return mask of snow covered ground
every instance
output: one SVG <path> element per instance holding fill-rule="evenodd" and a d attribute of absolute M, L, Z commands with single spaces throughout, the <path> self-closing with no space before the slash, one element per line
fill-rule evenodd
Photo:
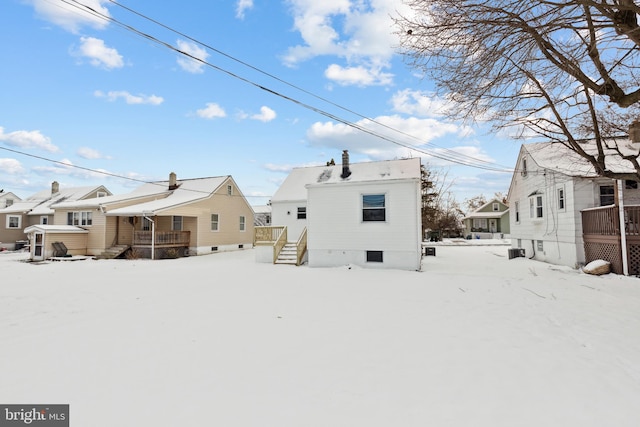
<path fill-rule="evenodd" d="M 640 279 L 614 275 L 592 276 L 571 269 L 520 258 L 508 260 L 506 246 L 438 245 L 436 256 L 424 257 L 422 272 L 368 270 L 349 266 L 321 269 L 255 263 L 253 250 L 171 260 L 93 260 L 29 264 L 22 253 L 0 253 L 0 404 L 69 403 L 72 427 L 162 426 L 338 426 L 585 427 L 640 426 Z"/>

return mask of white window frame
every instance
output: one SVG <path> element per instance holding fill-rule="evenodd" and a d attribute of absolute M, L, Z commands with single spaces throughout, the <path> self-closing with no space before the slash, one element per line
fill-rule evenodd
<path fill-rule="evenodd" d="M 520 205 L 519 201 L 515 201 L 514 205 L 515 215 L 515 223 L 518 224 L 520 223 Z"/>
<path fill-rule="evenodd" d="M 607 206 L 615 204 L 615 186 L 611 184 L 604 184 L 599 186 L 598 190 L 598 194 L 599 198 L 598 199 L 600 206 Z M 607 194 L 603 195 L 601 190 L 604 188 L 612 188 L 613 190 L 611 194 Z M 606 204 L 602 204 L 603 196 L 607 198 L 611 198 L 611 203 Z"/>
<path fill-rule="evenodd" d="M 47 225 L 49 219 L 47 215 L 42 215 L 44 216 L 40 216 L 40 224 L 43 225 Z"/>
<path fill-rule="evenodd" d="M 538 219 L 542 219 L 544 216 L 544 211 L 543 194 L 535 194 L 529 197 L 530 218 L 535 220 Z"/>
<path fill-rule="evenodd" d="M 233 194 L 233 186 L 230 184 L 228 184 L 227 187 L 227 195 L 232 196 Z"/>
<path fill-rule="evenodd" d="M 67 214 L 67 225 L 80 226 L 92 226 L 92 211 L 68 211 Z"/>
<path fill-rule="evenodd" d="M 472 227 L 475 229 L 480 229 L 484 230 L 488 229 L 488 223 L 486 218 L 473 218 L 472 223 Z"/>
<path fill-rule="evenodd" d="M 528 173 L 527 168 L 527 160 L 528 159 L 524 158 L 522 160 L 521 166 L 522 165 L 521 175 L 522 177 L 526 177 Z"/>
<path fill-rule="evenodd" d="M 557 194 L 558 208 L 559 211 L 565 211 L 566 209 L 566 195 L 565 188 L 560 186 L 557 190 Z"/>
<path fill-rule="evenodd" d="M 306 220 L 307 217 L 306 206 L 304 207 L 298 207 L 297 210 L 297 219 L 301 219 Z"/>
<path fill-rule="evenodd" d="M 361 202 L 361 222 L 387 222 L 387 193 L 368 193 L 366 194 L 361 194 L 360 200 Z M 369 207 L 365 207 L 364 199 L 368 196 L 374 196 L 383 197 L 383 202 L 382 206 Z M 368 210 L 381 210 L 383 214 L 384 219 L 365 219 L 365 212 Z"/>
<path fill-rule="evenodd" d="M 246 231 L 246 217 L 244 216 L 240 216 L 239 219 L 239 230 L 242 232 Z"/>
<path fill-rule="evenodd" d="M 215 232 L 219 231 L 220 227 L 220 215 L 216 213 L 212 213 L 211 216 L 211 231 Z M 215 220 L 214 218 L 215 215 Z"/>
<path fill-rule="evenodd" d="M 6 218 L 6 228 L 9 229 L 21 229 L 22 227 L 22 216 L 20 215 L 7 215 Z M 11 219 L 17 219 L 17 225 L 15 226 L 11 226 L 11 222 L 12 223 Z"/>
<path fill-rule="evenodd" d="M 492 205 L 492 209 L 494 212 L 498 212 L 499 210 L 499 203 L 493 203 Z"/>

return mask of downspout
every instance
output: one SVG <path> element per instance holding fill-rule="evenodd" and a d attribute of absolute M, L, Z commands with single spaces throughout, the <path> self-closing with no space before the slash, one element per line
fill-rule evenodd
<path fill-rule="evenodd" d="M 154 260 L 155 254 L 155 224 L 154 220 L 153 220 L 145 214 L 143 212 L 143 217 L 151 222 L 152 226 L 152 230 L 151 249 L 151 259 Z"/>
<path fill-rule="evenodd" d="M 621 250 L 623 273 L 626 276 L 628 276 L 628 263 L 627 250 L 626 231 L 624 215 L 623 188 L 624 182 L 621 180 L 616 180 L 616 188 L 617 192 L 616 197 L 618 207 L 619 219 L 620 232 Z"/>

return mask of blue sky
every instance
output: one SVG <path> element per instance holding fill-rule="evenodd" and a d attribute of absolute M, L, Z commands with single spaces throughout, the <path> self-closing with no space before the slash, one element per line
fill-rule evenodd
<path fill-rule="evenodd" d="M 333 158 L 338 162 L 343 149 L 349 149 L 351 162 L 417 157 L 453 184 L 450 189 L 459 202 L 474 195 L 507 192 L 511 175 L 493 170 L 513 168 L 520 143 L 488 132 L 486 128 L 448 122 L 440 112 L 444 103 L 434 95 L 431 84 L 407 66 L 394 50 L 396 43 L 390 17 L 403 7 L 401 0 L 290 0 L 278 2 L 262 0 L 187 0 L 180 2 L 129 0 L 116 3 L 100 0 L 7 0 L 0 15 L 2 65 L 0 69 L 0 187 L 24 197 L 49 187 L 55 179 L 62 187 L 103 184 L 116 194 L 130 191 L 142 181 L 165 180 L 172 171 L 180 178 L 232 175 L 252 205 L 265 204 L 292 167 L 323 164 Z M 85 4 L 102 16 L 90 16 L 80 5 Z M 202 61 L 196 61 L 172 49 L 183 51 Z M 486 167 L 462 166 L 460 161 Z M 369 134 L 350 125 L 366 128 Z"/>

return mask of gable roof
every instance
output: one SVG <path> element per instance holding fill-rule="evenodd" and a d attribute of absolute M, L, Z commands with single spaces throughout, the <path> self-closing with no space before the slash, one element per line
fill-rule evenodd
<path fill-rule="evenodd" d="M 509 211 L 508 205 L 507 205 L 497 198 L 493 198 L 461 219 L 484 218 L 499 218 L 508 213 Z M 500 211 L 494 211 L 482 212 L 482 210 L 494 203 L 498 203 L 506 207 L 507 209 Z"/>
<path fill-rule="evenodd" d="M 16 202 L 10 206 L 0 210 L 3 213 L 26 213 L 29 215 L 51 215 L 54 213 L 52 205 L 67 201 L 74 201 L 81 200 L 94 192 L 101 191 L 111 194 L 111 192 L 103 186 L 94 186 L 72 187 L 64 189 L 52 194 L 50 190 L 43 190 L 23 200 Z"/>
<path fill-rule="evenodd" d="M 351 173 L 347 178 L 341 178 L 342 170 L 342 165 L 319 166 L 294 168 L 284 181 L 271 200 L 277 202 L 307 200 L 307 186 L 312 186 L 351 183 L 368 183 L 397 180 L 415 179 L 419 180 L 421 176 L 420 167 L 420 158 L 405 159 L 370 162 L 354 163 L 348 165 Z"/>
<path fill-rule="evenodd" d="M 217 177 L 176 180 L 178 187 L 173 190 L 168 190 L 169 182 L 165 181 L 156 183 L 154 187 L 145 187 L 156 192 L 147 195 L 155 195 L 162 196 L 154 200 L 140 203 L 136 203 L 120 208 L 110 210 L 105 214 L 108 216 L 125 216 L 156 215 L 166 210 L 191 203 L 208 198 L 226 182 L 229 180 L 233 181 L 230 175 Z M 167 189 L 160 193 L 156 193 L 158 188 L 162 188 Z M 141 191 L 135 192 L 136 198 L 140 197 Z M 241 193 L 240 196 L 244 197 Z"/>
<path fill-rule="evenodd" d="M 559 143 L 544 142 L 540 143 L 523 144 L 518 160 L 520 161 L 525 151 L 538 167 L 570 176 L 590 178 L 599 177 L 593 166 L 589 162 L 574 151 L 563 144 Z M 638 147 L 633 147 L 627 137 L 607 140 L 604 153 L 606 168 L 612 172 L 621 173 L 631 173 L 636 171 L 631 162 L 622 158 L 615 148 L 619 149 L 625 155 L 638 155 Z M 580 145 L 589 155 L 597 155 L 597 149 L 592 140 Z"/>

